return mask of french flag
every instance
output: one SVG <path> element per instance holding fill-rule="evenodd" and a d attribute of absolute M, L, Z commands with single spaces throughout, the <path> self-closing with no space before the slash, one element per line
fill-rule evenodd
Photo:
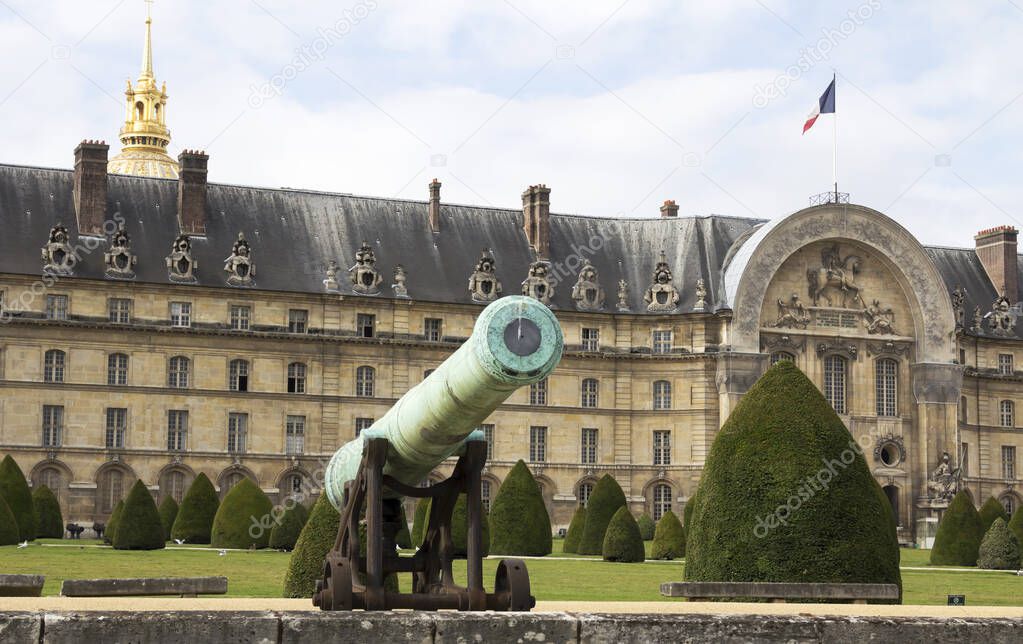
<path fill-rule="evenodd" d="M 803 128 L 803 134 L 812 127 L 821 114 L 831 113 L 835 113 L 835 80 L 834 78 L 825 91 L 820 97 L 817 104 L 808 116 Z"/>

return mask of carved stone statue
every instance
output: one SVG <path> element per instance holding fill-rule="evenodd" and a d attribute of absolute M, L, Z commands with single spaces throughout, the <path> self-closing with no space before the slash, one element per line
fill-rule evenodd
<path fill-rule="evenodd" d="M 952 291 L 950 295 L 956 322 L 956 329 L 961 330 L 965 328 L 965 302 L 966 292 L 963 287 L 959 286 Z"/>
<path fill-rule="evenodd" d="M 1011 306 L 1008 298 L 1004 294 L 994 301 L 991 312 L 987 315 L 989 328 L 995 333 L 1001 335 L 1008 335 L 1013 334 L 1017 316 L 1016 313 L 1011 310 Z"/>
<path fill-rule="evenodd" d="M 780 328 L 794 328 L 805 329 L 810 322 L 811 318 L 806 308 L 802 303 L 797 293 L 793 293 L 790 298 L 789 302 L 779 298 L 777 302 L 778 308 L 778 318 L 773 326 Z"/>
<path fill-rule="evenodd" d="M 890 307 L 882 308 L 878 300 L 874 299 L 871 305 L 864 310 L 864 324 L 869 334 L 886 334 L 897 335 L 894 325 L 894 312 Z"/>
<path fill-rule="evenodd" d="M 953 467 L 948 452 L 943 452 L 940 462 L 930 475 L 927 484 L 927 489 L 932 498 L 944 501 L 950 501 L 959 490 L 961 483 L 961 467 Z"/>
<path fill-rule="evenodd" d="M 110 240 L 109 248 L 104 254 L 104 262 L 106 266 L 105 276 L 116 279 L 131 279 L 135 277 L 134 267 L 137 263 L 137 257 L 131 251 L 130 238 L 122 222 Z"/>
<path fill-rule="evenodd" d="M 251 285 L 255 274 L 255 266 L 251 258 L 251 249 L 243 233 L 239 232 L 238 237 L 232 248 L 232 253 L 225 261 L 224 270 L 228 275 L 228 284 L 236 286 L 244 286 Z"/>
<path fill-rule="evenodd" d="M 972 330 L 975 332 L 980 332 L 982 328 L 983 318 L 981 307 L 979 305 L 975 307 L 974 312 Z"/>
<path fill-rule="evenodd" d="M 474 302 L 488 302 L 497 299 L 502 291 L 502 286 L 496 275 L 496 267 L 494 258 L 484 248 L 469 281 L 468 289 Z"/>
<path fill-rule="evenodd" d="M 694 306 L 693 312 L 704 312 L 707 308 L 707 303 L 706 298 L 708 294 L 704 280 L 702 278 L 698 278 L 695 287 L 695 292 L 697 300 Z"/>
<path fill-rule="evenodd" d="M 50 230 L 47 244 L 40 250 L 43 262 L 43 273 L 66 276 L 71 275 L 78 260 L 76 253 L 69 243 L 69 235 L 66 227 L 59 223 Z"/>
<path fill-rule="evenodd" d="M 195 273 L 198 268 L 198 262 L 191 257 L 191 243 L 189 235 L 179 235 L 174 241 L 171 254 L 166 257 L 166 265 L 168 269 L 170 280 L 177 282 L 192 282 L 196 281 Z"/>
<path fill-rule="evenodd" d="M 326 277 L 323 281 L 325 290 L 329 293 L 339 293 L 339 285 L 337 278 L 339 270 L 339 266 L 335 260 L 330 260 L 326 272 Z"/>
<path fill-rule="evenodd" d="M 539 260 L 530 264 L 527 278 L 521 283 L 521 293 L 549 305 L 550 300 L 554 293 L 554 287 L 549 276 L 550 265 L 547 261 Z"/>
<path fill-rule="evenodd" d="M 362 294 L 371 295 L 379 293 L 379 287 L 383 280 L 375 266 L 375 253 L 366 241 L 356 253 L 356 263 L 348 270 L 354 292 Z"/>
<path fill-rule="evenodd" d="M 602 309 L 604 305 L 605 293 L 599 283 L 597 270 L 590 262 L 586 260 L 572 289 L 571 296 L 579 310 L 590 311 Z"/>
<path fill-rule="evenodd" d="M 406 284 L 407 276 L 405 269 L 400 263 L 394 267 L 393 282 L 391 286 L 395 296 L 401 298 L 409 298 Z"/>
<path fill-rule="evenodd" d="M 809 295 L 815 306 L 820 306 L 822 298 L 830 306 L 836 305 L 832 295 L 835 291 L 839 295 L 838 306 L 844 308 L 864 306 L 859 287 L 854 283 L 861 264 L 861 258 L 855 255 L 841 256 L 839 246 L 835 244 L 822 249 L 822 267 L 808 270 Z"/>
<path fill-rule="evenodd" d="M 680 299 L 679 293 L 672 283 L 672 273 L 668 266 L 663 250 L 653 273 L 653 281 L 644 294 L 644 300 L 647 304 L 647 310 L 653 312 L 666 312 L 673 311 L 677 306 Z"/>
<path fill-rule="evenodd" d="M 617 298 L 617 310 L 622 312 L 629 311 L 630 307 L 628 301 L 628 285 L 627 281 L 623 279 L 619 279 L 618 283 Z"/>

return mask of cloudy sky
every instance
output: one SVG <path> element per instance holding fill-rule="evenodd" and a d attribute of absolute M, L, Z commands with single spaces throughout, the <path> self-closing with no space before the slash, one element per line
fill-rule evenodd
<path fill-rule="evenodd" d="M 649 217 L 665 199 L 675 199 L 684 215 L 722 214 L 774 218 L 807 205 L 809 196 L 831 188 L 833 117 L 824 115 L 806 136 L 799 135 L 807 113 L 837 72 L 839 186 L 853 201 L 879 209 L 903 223 L 925 243 L 970 247 L 976 230 L 1005 223 L 1023 227 L 1023 0 L 790 2 L 785 0 L 595 0 L 560 2 L 545 0 L 303 0 L 157 0 L 153 6 L 155 74 L 168 85 L 173 156 L 186 147 L 209 151 L 211 181 L 425 199 L 430 178 L 442 180 L 444 201 L 518 208 L 524 187 L 541 182 L 551 187 L 554 212 Z M 123 116 L 123 84 L 139 72 L 145 11 L 144 0 L 0 0 L 0 162 L 69 168 L 74 145 L 84 137 L 115 141 Z"/>

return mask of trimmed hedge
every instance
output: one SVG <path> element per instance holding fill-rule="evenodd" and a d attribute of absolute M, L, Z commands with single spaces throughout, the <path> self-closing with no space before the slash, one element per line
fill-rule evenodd
<path fill-rule="evenodd" d="M 140 478 L 135 483 L 124 502 L 118 525 L 113 540 L 113 548 L 121 550 L 153 550 L 165 548 L 165 533 L 159 512 L 151 494 Z"/>
<path fill-rule="evenodd" d="M 191 544 L 210 544 L 211 538 L 212 524 L 219 508 L 219 500 L 215 488 L 204 473 L 199 473 L 186 492 L 180 505 L 179 510 L 171 531 L 171 538 Z"/>
<path fill-rule="evenodd" d="M 32 490 L 33 505 L 37 520 L 36 533 L 37 538 L 62 538 L 64 534 L 64 524 L 59 503 L 52 491 L 46 485 L 40 485 Z"/>
<path fill-rule="evenodd" d="M 668 560 L 686 557 L 686 535 L 682 524 L 674 513 L 669 510 L 660 518 L 656 526 L 651 553 L 651 559 L 660 560 Z"/>
<path fill-rule="evenodd" d="M 496 554 L 531 556 L 542 556 L 552 553 L 552 536 L 550 519 L 539 486 L 524 462 L 519 460 L 505 479 L 493 501 L 490 516 L 490 552 Z"/>
<path fill-rule="evenodd" d="M 591 555 L 602 555 L 604 536 L 612 518 L 618 509 L 626 505 L 626 498 L 620 486 L 612 476 L 606 474 L 596 483 L 587 503 L 587 516 L 583 534 L 576 551 L 578 554 Z"/>
<path fill-rule="evenodd" d="M 125 503 L 124 498 L 117 503 L 108 520 L 106 526 L 104 533 L 104 542 L 112 545 L 121 520 Z"/>
<path fill-rule="evenodd" d="M 656 527 L 655 521 L 646 513 L 642 513 L 636 520 L 643 541 L 649 541 L 653 539 Z"/>
<path fill-rule="evenodd" d="M 989 497 L 981 507 L 979 511 L 983 529 L 985 533 L 990 529 L 995 520 L 1002 518 L 1006 523 L 1011 519 L 1000 502 L 993 497 Z"/>
<path fill-rule="evenodd" d="M 605 561 L 626 563 L 643 562 L 645 558 L 644 544 L 638 524 L 627 507 L 623 506 L 617 510 L 607 528 L 602 546 L 602 557 Z"/>
<path fill-rule="evenodd" d="M 467 499 L 466 494 L 460 494 L 453 509 L 452 516 L 452 533 L 453 553 L 454 557 L 467 557 L 467 534 L 468 530 Z M 481 522 L 482 534 L 481 541 L 483 556 L 488 556 L 490 549 L 490 530 L 488 514 L 481 508 Z"/>
<path fill-rule="evenodd" d="M 165 536 L 165 541 L 170 540 L 170 535 L 179 510 L 179 506 L 175 499 L 168 494 L 159 506 L 159 513 Z"/>
<path fill-rule="evenodd" d="M 285 510 L 279 521 L 275 523 L 271 531 L 269 541 L 269 547 L 277 550 L 288 551 L 293 550 L 303 528 L 309 517 L 308 511 L 302 503 L 295 502 Z"/>
<path fill-rule="evenodd" d="M 7 455 L 0 464 L 0 494 L 5 500 L 17 523 L 20 541 L 30 541 L 35 539 L 36 533 L 36 517 L 30 489 L 27 481 L 22 471 L 11 456 Z"/>
<path fill-rule="evenodd" d="M 895 522 L 887 499 L 873 476 L 855 440 L 818 389 L 792 362 L 783 360 L 770 368 L 746 393 L 717 434 L 706 461 L 700 487 L 693 503 L 684 576 L 687 581 L 882 583 L 901 584 Z"/>
<path fill-rule="evenodd" d="M 984 530 L 982 520 L 967 492 L 963 490 L 956 494 L 941 518 L 931 552 L 930 561 L 931 565 L 964 566 L 976 566 L 980 544 L 984 535 Z"/>
<path fill-rule="evenodd" d="M 302 530 L 292 552 L 284 582 L 284 597 L 293 598 L 311 598 L 314 594 L 316 581 L 322 577 L 324 559 L 336 540 L 339 527 L 340 517 L 338 512 L 331 504 L 325 493 L 321 493 L 313 506 L 308 520 Z"/>
<path fill-rule="evenodd" d="M 984 569 L 1009 570 L 1020 570 L 1021 563 L 1020 543 L 1003 518 L 999 517 L 995 520 L 983 539 L 979 549 L 978 566 Z"/>
<path fill-rule="evenodd" d="M 1009 522 L 1008 526 L 1017 538 L 1023 547 L 1023 504 L 1020 507 L 1016 509 Z"/>
<path fill-rule="evenodd" d="M 253 545 L 256 549 L 268 547 L 272 525 L 267 525 L 267 518 L 272 516 L 273 504 L 264 492 L 249 477 L 244 477 L 232 487 L 224 499 L 215 516 L 211 533 L 211 546 L 219 548 L 250 549 Z"/>
<path fill-rule="evenodd" d="M 431 498 L 420 498 L 417 502 L 415 509 L 414 516 L 413 525 L 411 533 L 411 542 L 413 547 L 417 548 L 422 545 L 428 525 Z"/>
<path fill-rule="evenodd" d="M 687 532 L 691 529 L 692 516 L 699 490 L 699 487 L 697 489 L 686 503 L 683 509 L 683 526 Z"/>
<path fill-rule="evenodd" d="M 578 545 L 585 527 L 586 517 L 587 514 L 585 506 L 580 505 L 575 512 L 567 530 L 562 549 L 564 553 L 577 553 Z"/>
<path fill-rule="evenodd" d="M 16 520 L 8 505 L 2 496 L 0 496 L 0 546 L 19 544 L 19 532 Z"/>

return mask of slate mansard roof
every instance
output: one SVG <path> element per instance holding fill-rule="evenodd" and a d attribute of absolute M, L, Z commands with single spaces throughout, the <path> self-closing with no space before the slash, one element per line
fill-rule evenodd
<path fill-rule="evenodd" d="M 248 238 L 256 268 L 254 289 L 323 294 L 326 267 L 331 259 L 338 262 L 341 294 L 354 294 L 347 273 L 363 240 L 374 248 L 377 268 L 384 279 L 378 298 L 394 297 L 390 286 L 394 265 L 401 264 L 408 273 L 408 295 L 415 300 L 472 304 L 467 282 L 484 247 L 492 251 L 504 294 L 517 294 L 536 256 L 524 233 L 521 210 L 441 204 L 441 232 L 431 232 L 427 202 L 286 189 L 271 189 L 209 183 L 208 189 L 206 235 L 192 237 L 192 256 L 198 261 L 197 286 L 228 287 L 223 266 L 240 231 Z M 687 313 L 696 306 L 696 280 L 703 278 L 711 305 L 719 301 L 720 268 L 732 243 L 761 220 L 723 216 L 641 219 L 637 220 L 550 214 L 550 259 L 557 282 L 552 304 L 555 309 L 575 310 L 570 292 L 585 258 L 596 266 L 606 298 L 603 311 L 615 312 L 619 278 L 627 280 L 631 313 L 646 313 L 642 295 L 651 282 L 655 266 L 663 250 L 681 298 L 676 313 Z M 67 226 L 73 247 L 79 238 L 72 198 L 73 171 L 0 164 L 0 273 L 39 275 L 43 267 L 39 252 L 55 224 Z M 135 282 L 171 285 L 165 260 L 178 233 L 176 180 L 109 174 L 107 219 L 117 213 L 124 218 L 133 253 L 138 256 Z M 103 243 L 80 259 L 73 276 L 104 281 Z"/>

